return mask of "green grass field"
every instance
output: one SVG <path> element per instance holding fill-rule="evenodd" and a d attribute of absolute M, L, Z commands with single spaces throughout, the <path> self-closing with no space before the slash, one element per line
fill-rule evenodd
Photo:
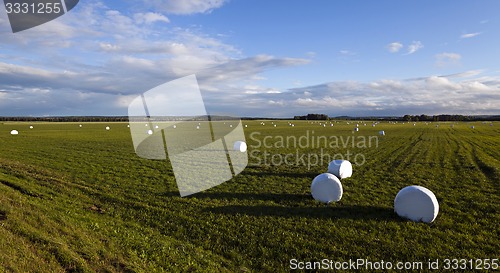
<path fill-rule="evenodd" d="M 183 198 L 179 196 L 173 173 L 168 161 L 142 159 L 136 156 L 126 123 L 84 123 L 81 129 L 77 123 L 0 123 L 0 272 L 289 272 L 291 258 L 303 261 L 366 259 L 373 261 L 427 261 L 431 259 L 500 259 L 500 124 L 466 123 L 443 123 L 391 124 L 383 122 L 374 127 L 360 123 L 360 132 L 353 133 L 354 123 L 339 122 L 333 126 L 321 127 L 319 123 L 295 122 L 295 127 L 288 126 L 288 121 L 274 121 L 276 128 L 268 120 L 264 126 L 258 121 L 243 121 L 250 155 L 249 166 L 235 178 L 207 191 Z M 344 194 L 340 202 L 328 205 L 316 202 L 310 195 L 310 185 L 313 178 L 327 169 L 328 160 L 314 162 L 314 155 L 348 154 L 358 155 L 352 177 L 343 180 Z M 399 190 L 407 185 L 422 185 L 435 193 L 440 205 L 439 215 L 432 224 L 414 223 L 400 219 L 393 213 L 393 200 Z M 280 138 L 297 139 L 314 131 L 314 136 L 335 136 L 341 139 L 356 137 L 355 145 L 332 147 L 323 144 L 297 147 L 278 145 Z M 378 145 L 362 145 L 361 139 L 377 136 Z M 12 137 L 9 132 L 15 128 L 20 134 Z M 385 130 L 386 136 L 378 136 L 378 130 Z M 265 152 L 275 157 L 264 159 Z M 286 157 L 288 165 L 279 161 Z"/>

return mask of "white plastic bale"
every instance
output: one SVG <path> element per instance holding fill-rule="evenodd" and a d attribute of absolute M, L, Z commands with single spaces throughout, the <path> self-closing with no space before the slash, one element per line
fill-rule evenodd
<path fill-rule="evenodd" d="M 406 187 L 399 191 L 394 200 L 394 210 L 399 216 L 415 222 L 419 222 L 432 223 L 436 218 L 439 211 L 439 205 L 434 193 L 425 187 L 413 185 Z"/>
<path fill-rule="evenodd" d="M 379 135 L 385 135 L 385 131 L 379 131 Z"/>
<path fill-rule="evenodd" d="M 328 173 L 332 174 L 341 179 L 347 178 L 352 176 L 352 165 L 349 161 L 345 160 L 334 160 L 329 163 L 328 169 Z"/>
<path fill-rule="evenodd" d="M 247 144 L 243 141 L 236 141 L 233 146 L 233 148 L 235 151 L 246 152 L 247 148 Z"/>
<path fill-rule="evenodd" d="M 314 199 L 321 202 L 326 203 L 335 202 L 339 201 L 342 197 L 343 192 L 342 185 L 340 181 L 337 177 L 332 174 L 328 173 L 324 173 L 315 177 L 312 182 L 311 187 L 311 192 Z"/>
<path fill-rule="evenodd" d="M 17 135 L 20 133 L 16 130 L 13 130 L 9 133 L 12 135 Z"/>

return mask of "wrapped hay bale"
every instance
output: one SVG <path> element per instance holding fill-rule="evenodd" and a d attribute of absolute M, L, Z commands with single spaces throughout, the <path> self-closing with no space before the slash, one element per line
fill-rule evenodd
<path fill-rule="evenodd" d="M 321 202 L 325 203 L 336 202 L 340 200 L 343 192 L 342 185 L 340 181 L 335 175 L 328 173 L 324 173 L 315 177 L 312 182 L 311 187 L 311 192 L 314 199 Z"/>
<path fill-rule="evenodd" d="M 347 178 L 352 176 L 352 165 L 349 161 L 345 160 L 334 160 L 329 163 L 328 170 L 327 172 L 332 174 L 339 178 L 340 179 Z"/>
<path fill-rule="evenodd" d="M 434 221 L 438 214 L 439 210 L 439 204 L 433 192 L 424 187 L 414 185 L 406 187 L 399 191 L 394 200 L 394 210 L 399 216 L 415 222 L 421 222 L 430 223 Z"/>
<path fill-rule="evenodd" d="M 247 148 L 247 144 L 243 141 L 236 141 L 233 146 L 233 148 L 235 151 L 246 152 Z"/>

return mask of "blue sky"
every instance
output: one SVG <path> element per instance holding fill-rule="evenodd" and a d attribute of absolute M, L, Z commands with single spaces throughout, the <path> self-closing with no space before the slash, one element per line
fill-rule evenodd
<path fill-rule="evenodd" d="M 12 33 L 5 11 L 0 8 L 0 115 L 127 115 L 127 105 L 138 95 L 158 85 L 193 73 L 197 74 L 205 98 L 211 109 L 242 116 L 288 117 L 310 113 L 324 113 L 335 116 L 342 115 L 467 114 L 500 114 L 500 24 L 500 1 L 279 1 L 219 0 L 205 1 L 185 0 L 99 1 L 81 1 L 71 12 L 49 23 L 18 33 Z"/>

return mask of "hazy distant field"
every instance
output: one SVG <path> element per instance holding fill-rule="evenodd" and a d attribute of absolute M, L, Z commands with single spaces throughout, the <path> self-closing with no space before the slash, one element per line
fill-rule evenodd
<path fill-rule="evenodd" d="M 0 123 L 0 272 L 173 272 L 184 271 L 261 272 L 289 272 L 291 258 L 303 261 L 366 259 L 377 261 L 426 262 L 430 259 L 500 259 L 500 123 L 479 123 L 433 123 L 379 124 L 340 121 L 325 127 L 305 121 L 295 122 L 292 128 L 287 121 L 263 121 L 243 121 L 250 157 L 247 169 L 233 179 L 207 191 L 183 198 L 179 196 L 172 170 L 167 161 L 141 159 L 135 155 L 127 123 L 83 123 L 82 129 L 75 123 Z M 439 215 L 433 224 L 414 223 L 402 220 L 393 213 L 393 198 L 402 187 L 416 184 L 426 187 L 435 193 L 440 205 Z M 313 178 L 327 169 L 327 156 L 351 154 L 354 169 L 352 178 L 343 180 L 344 194 L 340 202 L 328 205 L 316 202 L 310 195 L 310 185 Z M 16 137 L 9 134 L 14 128 L 20 132 Z M 352 133 L 356 123 L 360 126 L 359 132 Z M 385 130 L 386 136 L 379 136 L 378 130 Z"/>

